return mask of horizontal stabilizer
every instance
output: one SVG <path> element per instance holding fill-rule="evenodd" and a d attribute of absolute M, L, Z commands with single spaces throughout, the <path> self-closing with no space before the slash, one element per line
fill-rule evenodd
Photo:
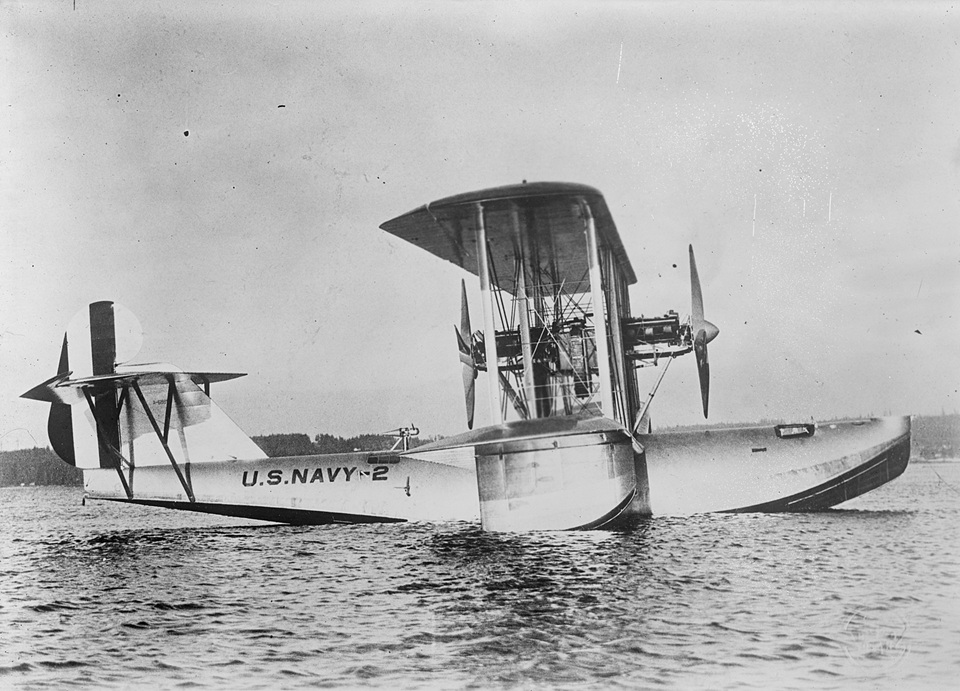
<path fill-rule="evenodd" d="M 22 397 L 51 403 L 59 415 L 57 431 L 70 436 L 72 449 L 64 445 L 64 451 L 81 468 L 102 467 L 99 458 L 101 450 L 107 453 L 110 465 L 127 467 L 181 463 L 201 463 L 237 459 L 266 458 L 265 453 L 208 397 L 209 384 L 245 376 L 241 373 L 185 372 L 164 363 L 119 367 L 115 373 L 71 379 L 71 372 L 65 371 L 24 393 Z M 112 420 L 105 419 L 95 404 L 107 394 L 118 402 Z M 118 437 L 104 441 L 102 434 L 114 424 Z M 65 410 L 73 410 L 72 416 L 63 416 Z"/>
<path fill-rule="evenodd" d="M 76 394 L 84 389 L 99 391 L 111 389 L 119 390 L 131 386 L 135 380 L 142 386 L 147 386 L 175 382 L 190 381 L 201 387 L 242 377 L 246 373 L 182 372 L 171 366 L 159 363 L 151 366 L 156 369 L 137 369 L 129 368 L 112 374 L 70 379 L 71 372 L 57 375 L 24 393 L 20 397 L 47 402 L 71 404 L 83 399 Z"/>

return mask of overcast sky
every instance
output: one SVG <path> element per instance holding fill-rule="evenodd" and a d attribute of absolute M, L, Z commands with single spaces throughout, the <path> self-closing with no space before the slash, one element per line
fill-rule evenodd
<path fill-rule="evenodd" d="M 137 314 L 145 334 L 138 361 L 167 361 L 187 369 L 246 371 L 250 376 L 215 387 L 214 398 L 250 434 L 292 431 L 353 435 L 415 422 L 426 434 L 451 434 L 466 428 L 453 324 L 458 323 L 460 270 L 377 229 L 380 223 L 438 197 L 527 179 L 584 182 L 603 191 L 639 278 L 631 293 L 635 313 L 690 312 L 686 246 L 695 246 L 707 315 L 722 331 L 711 345 L 711 421 L 953 411 L 960 409 L 960 12 L 948 3 L 317 3 L 67 2 L 3 3 L 0 81 L 0 447 L 46 442 L 46 406 L 16 397 L 55 373 L 61 335 L 73 315 L 95 299 L 113 299 Z M 701 414 L 693 357 L 673 365 L 655 403 L 654 425 L 697 423 Z"/>

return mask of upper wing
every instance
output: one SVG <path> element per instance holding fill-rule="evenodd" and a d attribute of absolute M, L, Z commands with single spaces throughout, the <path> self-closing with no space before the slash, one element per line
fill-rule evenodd
<path fill-rule="evenodd" d="M 515 270 L 517 256 L 524 256 L 527 269 L 538 281 L 563 287 L 564 292 L 579 292 L 588 270 L 583 206 L 587 205 L 594 218 L 600 242 L 611 250 L 628 284 L 636 283 L 635 275 L 612 218 L 601 193 L 592 187 L 570 183 L 540 182 L 492 188 L 448 197 L 425 205 L 382 224 L 382 229 L 474 274 L 479 274 L 476 238 L 478 205 L 482 206 L 484 222 L 492 260 L 500 288 L 515 294 Z"/>

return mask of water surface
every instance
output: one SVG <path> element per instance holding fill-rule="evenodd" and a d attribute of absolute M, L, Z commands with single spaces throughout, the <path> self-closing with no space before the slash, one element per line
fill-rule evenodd
<path fill-rule="evenodd" d="M 740 514 L 650 519 L 625 532 L 487 534 L 471 524 L 293 527 L 100 502 L 81 505 L 81 491 L 73 488 L 13 488 L 0 491 L 0 688 L 123 687 L 200 688 L 638 688 L 943 688 L 960 677 L 960 463 L 912 464 L 901 478 L 836 510 L 813 514 Z"/>

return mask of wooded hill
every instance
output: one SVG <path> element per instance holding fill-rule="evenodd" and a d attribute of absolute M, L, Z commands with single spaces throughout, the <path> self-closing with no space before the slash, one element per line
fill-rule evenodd
<path fill-rule="evenodd" d="M 380 451 L 391 448 L 396 441 L 396 437 L 385 435 L 375 435 L 367 434 L 348 438 L 344 438 L 326 434 L 316 434 L 312 441 L 306 433 L 287 433 L 252 437 L 253 441 L 270 457 L 320 454 L 344 453 L 355 451 Z M 417 438 L 410 438 L 411 448 L 426 443 Z"/>
<path fill-rule="evenodd" d="M 36 447 L 11 451 L 0 452 L 0 486 L 43 485 L 83 486 L 81 471 L 61 461 L 51 449 Z"/>

